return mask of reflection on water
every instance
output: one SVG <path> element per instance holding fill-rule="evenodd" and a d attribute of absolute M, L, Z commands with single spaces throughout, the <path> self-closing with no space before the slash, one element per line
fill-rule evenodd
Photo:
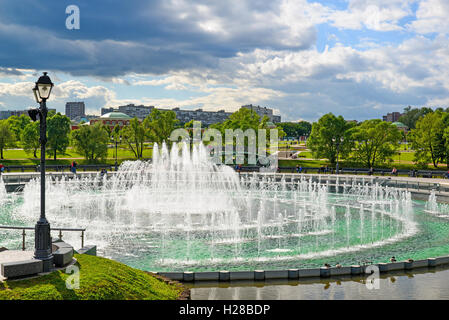
<path fill-rule="evenodd" d="M 252 282 L 245 282 L 219 283 L 215 282 L 186 284 L 191 290 L 191 296 L 193 300 L 268 300 L 319 300 L 384 299 L 390 300 L 397 299 L 449 299 L 449 270 L 446 266 L 429 269 L 424 269 L 408 273 L 400 272 L 385 274 L 381 274 L 379 289 L 369 290 L 366 285 L 366 277 L 358 277 L 352 276 L 328 279 L 313 279 L 297 281 L 287 280 Z"/>

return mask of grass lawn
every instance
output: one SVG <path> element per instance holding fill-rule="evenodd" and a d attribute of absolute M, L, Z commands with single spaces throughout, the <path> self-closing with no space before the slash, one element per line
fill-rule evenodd
<path fill-rule="evenodd" d="M 40 162 L 40 151 L 36 152 L 38 158 L 34 158 L 32 154 L 27 154 L 23 149 L 4 149 L 4 159 L 0 161 L 3 165 L 38 165 Z M 67 148 L 66 154 L 57 154 L 57 161 L 53 160 L 53 158 L 47 155 L 46 159 L 47 165 L 57 165 L 62 164 L 69 165 L 73 159 L 77 160 L 78 164 L 88 164 L 89 162 L 85 160 L 83 156 L 77 153 L 71 148 Z M 126 160 L 135 160 L 134 154 L 126 148 L 122 148 L 118 147 L 117 158 L 119 163 Z M 115 147 L 108 149 L 108 155 L 106 160 L 100 162 L 103 164 L 109 164 L 113 165 L 115 162 Z M 143 158 L 146 159 L 151 158 L 153 149 L 149 147 L 145 147 L 143 154 Z"/>
<path fill-rule="evenodd" d="M 60 271 L 56 271 L 50 274 L 44 276 L 26 280 L 10 281 L 6 281 L 0 284 L 0 300 L 122 300 L 177 300 L 185 288 L 179 284 L 168 284 L 143 271 L 135 269 L 118 262 L 104 258 L 95 256 L 74 254 L 80 271 L 80 289 L 71 290 L 66 288 L 66 280 L 70 275 Z"/>

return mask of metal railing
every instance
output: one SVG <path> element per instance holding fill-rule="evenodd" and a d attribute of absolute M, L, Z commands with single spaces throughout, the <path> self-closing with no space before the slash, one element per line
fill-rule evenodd
<path fill-rule="evenodd" d="M 61 241 L 63 236 L 62 232 L 64 231 L 75 232 L 81 232 L 81 248 L 85 247 L 84 246 L 84 232 L 87 230 L 84 228 L 52 228 L 49 230 L 54 231 L 59 231 L 58 237 Z M 25 251 L 26 235 L 26 230 L 35 230 L 35 228 L 34 227 L 14 226 L 1 226 L 0 224 L 0 229 L 13 230 L 22 230 L 22 250 Z"/>
<path fill-rule="evenodd" d="M 14 172 L 40 172 L 40 165 L 5 165 L 5 173 Z M 92 171 L 99 171 L 103 169 L 107 169 L 109 171 L 115 170 L 115 165 L 111 164 L 94 164 L 88 165 L 90 164 L 83 165 L 77 164 L 77 171 L 83 171 L 81 172 Z M 70 172 L 71 165 L 66 165 L 60 164 L 62 165 L 46 165 L 45 167 L 46 171 L 62 172 L 67 171 L 65 172 Z"/>
<path fill-rule="evenodd" d="M 449 194 L 449 184 L 443 184 L 438 182 L 426 181 L 421 181 L 414 179 L 388 177 L 374 176 L 362 176 L 338 175 L 310 174 L 304 175 L 293 173 L 266 173 L 259 177 L 260 180 L 265 176 L 271 176 L 275 177 L 275 182 L 279 182 L 283 179 L 288 183 L 294 181 L 299 181 L 304 177 L 307 181 L 312 179 L 312 182 L 323 183 L 329 181 L 329 185 L 335 186 L 338 178 L 339 184 L 341 187 L 344 183 L 348 186 L 355 184 L 364 183 L 375 184 L 377 183 L 383 187 L 394 187 L 409 190 L 424 191 L 429 192 L 433 190 L 440 194 L 444 193 Z M 242 172 L 240 178 L 250 175 L 252 174 L 248 172 Z"/>
<path fill-rule="evenodd" d="M 398 169 L 396 175 L 391 174 L 392 169 L 386 168 L 377 168 L 373 170 L 373 176 L 406 176 L 410 177 L 437 178 L 447 178 L 449 172 L 440 170 L 410 170 Z M 330 167 L 326 169 L 325 167 L 302 167 L 300 174 L 301 173 L 333 174 L 335 174 L 336 169 Z M 339 174 L 370 175 L 369 169 L 365 168 L 339 168 Z M 297 173 L 298 167 L 284 167 L 280 166 L 278 169 L 278 173 Z M 259 171 L 259 166 L 242 166 L 240 171 L 244 172 Z"/>

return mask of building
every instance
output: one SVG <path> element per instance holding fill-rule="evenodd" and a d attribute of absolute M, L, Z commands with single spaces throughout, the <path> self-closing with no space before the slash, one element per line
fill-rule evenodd
<path fill-rule="evenodd" d="M 203 111 L 202 109 L 190 110 L 182 110 L 178 108 L 174 108 L 170 110 L 176 112 L 176 118 L 183 124 L 190 122 L 190 120 L 201 121 L 202 126 L 209 126 L 209 125 L 227 120 L 232 113 L 230 112 L 225 112 L 224 110 L 214 111 Z"/>
<path fill-rule="evenodd" d="M 383 116 L 383 121 L 390 122 L 397 122 L 399 119 L 403 114 L 399 112 L 391 112 L 393 113 L 388 113 L 388 114 Z"/>
<path fill-rule="evenodd" d="M 0 110 L 0 120 L 6 119 L 10 117 L 11 115 L 11 111 L 5 110 Z"/>
<path fill-rule="evenodd" d="M 100 122 L 108 126 L 112 129 L 118 124 L 121 130 L 124 126 L 125 126 L 129 124 L 132 118 L 126 114 L 119 112 L 114 111 L 116 112 L 111 112 L 103 115 L 95 119 L 90 120 L 90 124 L 92 125 L 98 122 Z"/>
<path fill-rule="evenodd" d="M 118 111 L 124 113 L 128 115 L 132 118 L 136 117 L 139 119 L 145 119 L 151 113 L 154 108 L 154 106 L 149 106 L 139 105 L 137 106 L 133 104 L 127 104 L 129 105 L 120 106 L 118 107 Z"/>
<path fill-rule="evenodd" d="M 28 115 L 28 109 L 24 110 L 8 110 L 0 111 L 0 120 L 8 119 L 9 117 L 14 116 Z M 56 109 L 48 109 L 48 111 L 54 111 L 56 114 Z"/>
<path fill-rule="evenodd" d="M 409 129 L 406 125 L 400 122 L 393 122 L 392 125 L 395 125 L 398 129 L 399 130 L 405 132 L 403 133 L 407 133 Z"/>
<path fill-rule="evenodd" d="M 81 118 L 85 116 L 85 106 L 84 102 L 67 102 L 65 108 L 65 115 L 71 119 L 76 119 L 74 118 L 80 117 Z"/>
<path fill-rule="evenodd" d="M 222 122 L 228 119 L 232 114 L 232 112 L 226 112 L 225 110 L 213 111 L 204 111 L 203 109 L 189 110 L 182 110 L 179 108 L 174 108 L 172 109 L 158 109 L 162 111 L 171 111 L 175 112 L 177 120 L 178 119 L 182 125 L 191 121 L 191 120 L 200 121 L 204 127 L 206 127 L 212 124 Z M 156 108 L 153 106 L 148 106 L 129 104 L 130 105 L 120 106 L 117 108 L 101 108 L 101 114 L 102 116 L 109 113 L 119 112 L 127 115 L 132 118 L 136 117 L 139 119 L 144 119 Z M 261 116 L 267 115 L 272 123 L 278 123 L 281 121 L 281 117 L 273 114 L 273 110 L 268 108 L 264 108 L 257 106 L 248 105 L 242 107 L 250 108 Z"/>
<path fill-rule="evenodd" d="M 267 108 L 266 107 L 254 106 L 252 104 L 246 105 L 245 105 L 240 108 L 246 108 L 251 110 L 257 113 L 261 118 L 261 120 L 264 116 L 268 116 L 271 122 L 276 123 L 280 123 L 281 121 L 281 116 L 273 114 L 273 109 Z"/>
<path fill-rule="evenodd" d="M 116 111 L 117 111 L 117 110 L 111 107 L 109 108 L 101 108 L 101 116 L 105 114 L 110 113 Z"/>
<path fill-rule="evenodd" d="M 19 116 L 19 118 L 22 114 L 27 115 L 28 115 L 28 110 L 7 110 L 5 111 L 0 111 L 0 120 L 7 119 L 12 116 Z"/>
<path fill-rule="evenodd" d="M 120 106 L 117 108 L 101 108 L 101 115 L 102 115 L 113 112 L 117 112 L 117 111 L 125 114 L 131 117 L 132 118 L 136 117 L 139 119 L 145 119 L 151 112 L 154 108 L 154 106 L 149 106 L 139 105 L 130 104 L 126 105 Z"/>

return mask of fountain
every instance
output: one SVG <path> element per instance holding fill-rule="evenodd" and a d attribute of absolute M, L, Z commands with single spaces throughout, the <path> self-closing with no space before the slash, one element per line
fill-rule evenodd
<path fill-rule="evenodd" d="M 449 205 L 447 204 L 440 204 L 437 202 L 435 190 L 432 190 L 430 193 L 429 198 L 427 202 L 425 207 L 426 209 L 425 211 L 432 214 L 440 217 L 449 218 Z"/>
<path fill-rule="evenodd" d="M 0 174 L 0 203 L 4 201 L 6 199 L 7 195 L 6 188 L 2 178 Z"/>
<path fill-rule="evenodd" d="M 269 173 L 237 173 L 229 167 L 212 163 L 206 148 L 201 144 L 191 147 L 174 143 L 170 149 L 164 144 L 160 147 L 154 146 L 152 162 L 130 161 L 123 163 L 118 171 L 110 175 L 69 179 L 65 178 L 46 182 L 48 199 L 46 208 L 48 219 L 59 227 L 87 227 L 86 242 L 97 244 L 100 254 L 142 269 L 158 271 L 205 270 L 243 270 L 259 268 L 270 269 L 321 265 L 324 260 L 351 264 L 362 260 L 383 259 L 392 255 L 401 256 L 402 243 L 414 241 L 415 248 L 421 247 L 422 223 L 414 213 L 417 209 L 408 191 L 370 184 L 365 181 L 350 184 L 343 178 L 337 180 L 335 190 L 341 189 L 342 193 L 330 192 L 331 184 L 324 175 L 316 182 L 304 175 L 295 175 L 296 179 Z M 31 180 L 9 206 L 0 206 L 0 219 L 7 216 L 8 223 L 28 225 L 33 223 L 39 210 L 40 180 Z M 65 240 L 77 243 L 76 235 L 66 234 Z M 448 236 L 442 228 L 442 237 Z"/>

